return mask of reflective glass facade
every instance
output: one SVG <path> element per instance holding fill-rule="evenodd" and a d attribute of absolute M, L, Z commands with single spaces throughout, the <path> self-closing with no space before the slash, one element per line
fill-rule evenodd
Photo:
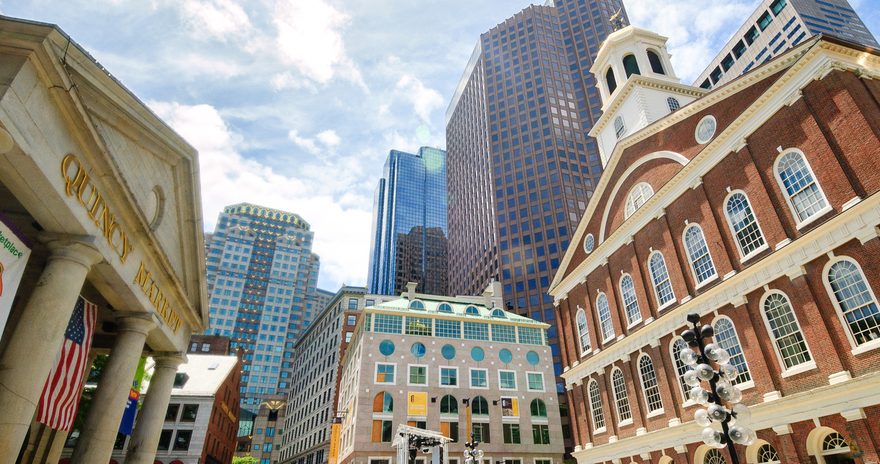
<path fill-rule="evenodd" d="M 394 150 L 390 152 L 384 168 L 384 174 L 377 186 L 374 202 L 373 227 L 368 284 L 371 293 L 389 295 L 399 294 L 406 289 L 406 282 L 418 282 L 418 292 L 433 294 L 447 294 L 447 216 L 446 151 L 422 146 L 416 155 Z"/>
<path fill-rule="evenodd" d="M 291 382 L 293 346 L 298 334 L 307 328 L 329 297 L 326 292 L 319 292 L 316 287 L 320 258 L 311 252 L 313 237 L 309 224 L 294 214 L 249 204 L 240 204 L 225 208 L 219 217 L 215 232 L 207 239 L 207 277 L 210 318 L 210 327 L 205 333 L 230 337 L 232 349 L 243 349 L 243 372 L 241 384 L 241 408 L 256 412 L 266 396 L 287 395 Z"/>

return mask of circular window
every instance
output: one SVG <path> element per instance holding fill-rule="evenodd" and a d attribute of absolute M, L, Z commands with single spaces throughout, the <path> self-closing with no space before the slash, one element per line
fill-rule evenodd
<path fill-rule="evenodd" d="M 502 349 L 499 353 L 499 358 L 503 364 L 508 364 L 512 361 L 513 357 L 511 352 L 507 349 Z"/>
<path fill-rule="evenodd" d="M 533 365 L 538 365 L 539 361 L 540 361 L 539 356 L 535 351 L 529 351 L 526 355 L 526 359 L 529 364 L 535 366 Z"/>
<path fill-rule="evenodd" d="M 445 344 L 441 349 L 441 353 L 444 358 L 448 360 L 451 360 L 455 358 L 456 352 L 455 348 L 451 345 L 449 344 Z"/>
<path fill-rule="evenodd" d="M 395 350 L 395 346 L 393 342 L 389 340 L 385 340 L 380 343 L 379 348 L 380 353 L 385 356 L 389 356 L 393 354 Z"/>
<path fill-rule="evenodd" d="M 471 351 L 471 356 L 473 360 L 479 362 L 484 360 L 485 358 L 485 354 L 484 350 L 480 347 L 473 347 Z"/>
<path fill-rule="evenodd" d="M 411 347 L 411 352 L 416 358 L 420 358 L 424 356 L 426 353 L 426 348 L 424 344 L 420 342 L 415 342 Z"/>
<path fill-rule="evenodd" d="M 695 133 L 695 138 L 698 144 L 704 144 L 710 141 L 715 135 L 717 127 L 717 122 L 713 115 L 707 115 L 701 119 L 696 128 Z"/>
<path fill-rule="evenodd" d="M 586 253 L 590 253 L 593 251 L 595 244 L 595 239 L 593 235 L 594 234 L 588 233 L 584 240 L 583 246 Z"/>

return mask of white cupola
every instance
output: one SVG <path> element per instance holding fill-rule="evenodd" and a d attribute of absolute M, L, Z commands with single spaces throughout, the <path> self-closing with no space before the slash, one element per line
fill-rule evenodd
<path fill-rule="evenodd" d="M 666 44 L 667 38 L 653 32 L 633 26 L 627 26 L 610 34 L 603 43 L 591 68 L 591 72 L 595 77 L 602 101 L 602 115 L 589 134 L 598 139 L 603 166 L 607 163 L 618 141 L 640 130 L 703 95 L 705 90 L 682 84 L 674 72 Z"/>

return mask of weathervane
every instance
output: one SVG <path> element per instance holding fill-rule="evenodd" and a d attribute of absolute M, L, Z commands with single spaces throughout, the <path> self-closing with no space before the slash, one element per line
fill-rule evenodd
<path fill-rule="evenodd" d="M 609 18 L 609 22 L 613 31 L 617 31 L 626 27 L 626 20 L 623 15 L 621 8 Z"/>

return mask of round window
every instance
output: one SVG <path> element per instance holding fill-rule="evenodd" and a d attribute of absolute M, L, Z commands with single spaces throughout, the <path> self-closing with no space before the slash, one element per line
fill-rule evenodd
<path fill-rule="evenodd" d="M 455 348 L 451 345 L 449 344 L 445 344 L 441 349 L 441 353 L 444 358 L 448 360 L 451 360 L 455 358 L 456 352 Z"/>
<path fill-rule="evenodd" d="M 717 127 L 717 122 L 713 115 L 707 115 L 701 119 L 696 128 L 695 133 L 695 138 L 698 144 L 703 144 L 708 143 L 715 135 Z"/>
<path fill-rule="evenodd" d="M 511 351 L 507 349 L 503 349 L 499 351 L 499 359 L 500 359 L 502 363 L 507 364 L 511 363 L 513 358 Z"/>
<path fill-rule="evenodd" d="M 583 246 L 586 253 L 590 253 L 593 251 L 595 244 L 595 240 L 593 234 L 590 233 L 585 237 Z"/>
<path fill-rule="evenodd" d="M 426 348 L 424 344 L 420 342 L 415 342 L 411 347 L 411 352 L 416 358 L 420 358 L 424 356 L 426 353 Z"/>
<path fill-rule="evenodd" d="M 526 359 L 529 364 L 535 366 L 533 365 L 538 365 L 540 358 L 539 360 L 539 355 L 534 351 L 529 351 L 526 355 Z"/>
<path fill-rule="evenodd" d="M 483 361 L 485 357 L 485 353 L 484 350 L 480 347 L 473 347 L 471 351 L 471 356 L 473 360 L 478 362 Z"/>
<path fill-rule="evenodd" d="M 389 356 L 393 354 L 395 350 L 395 346 L 393 342 L 389 340 L 385 340 L 380 343 L 379 348 L 380 353 L 385 356 Z"/>

